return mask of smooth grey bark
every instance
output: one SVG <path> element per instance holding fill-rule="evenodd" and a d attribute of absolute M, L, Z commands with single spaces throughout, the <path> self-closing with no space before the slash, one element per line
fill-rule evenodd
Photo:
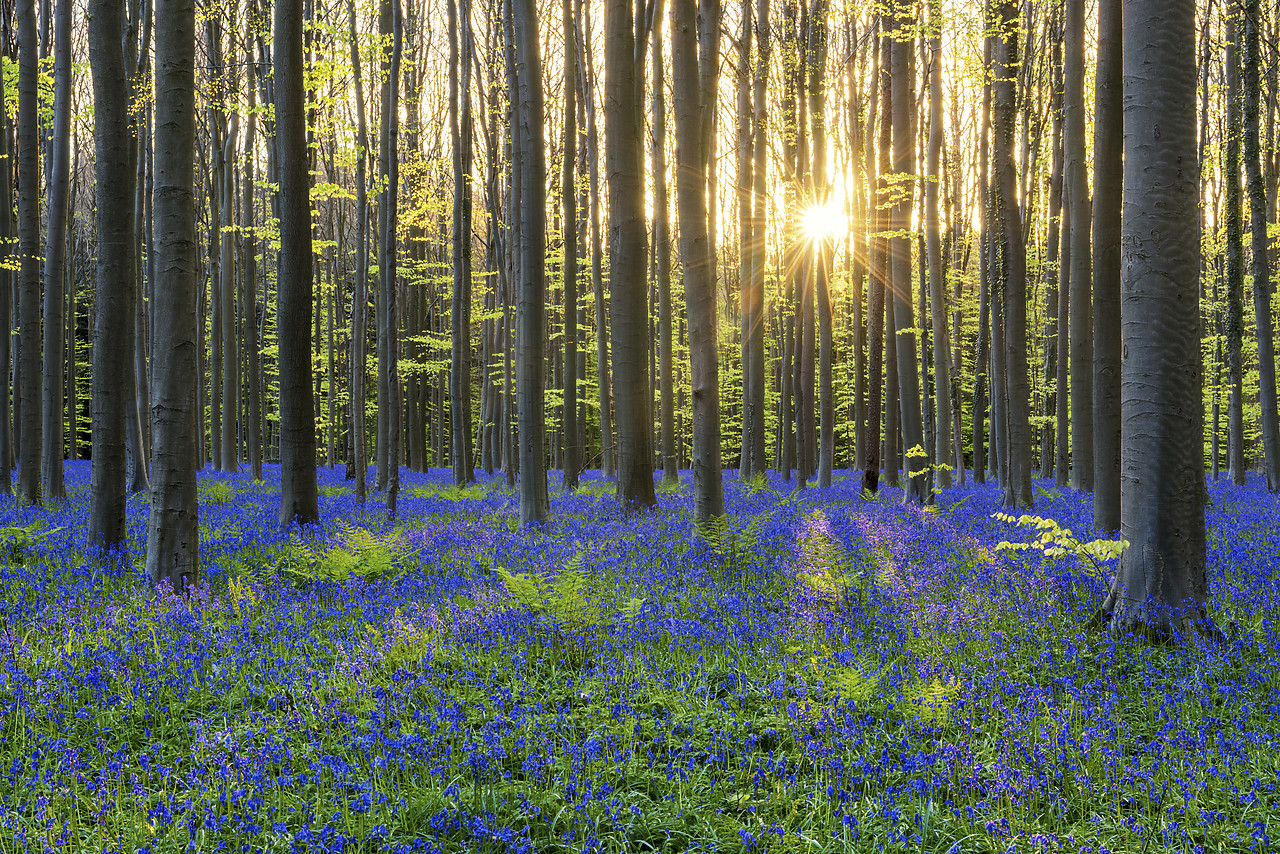
<path fill-rule="evenodd" d="M 452 224 L 452 305 L 451 310 L 450 421 L 451 459 L 455 484 L 462 486 L 476 481 L 472 461 L 470 418 L 471 394 L 469 349 L 472 251 L 472 198 L 471 183 L 472 161 L 472 126 L 470 44 L 470 0 L 451 0 L 447 3 L 449 20 L 451 61 L 449 75 L 450 95 L 449 116 L 452 145 L 453 187 Z"/>
<path fill-rule="evenodd" d="M 1006 0 L 998 6 L 1003 36 L 997 44 L 997 79 L 993 86 L 995 109 L 995 129 L 994 166 L 997 173 L 1003 230 L 1004 361 L 1005 403 L 1002 409 L 1007 454 L 1001 456 L 1002 468 L 1006 475 L 1004 505 L 1011 508 L 1031 508 L 1034 504 L 1032 485 L 1031 434 L 1029 422 L 1029 377 L 1026 334 L 1027 310 L 1026 256 L 1020 207 L 1017 202 L 1017 179 L 1013 153 L 1014 127 L 1016 123 L 1015 83 L 1014 78 L 1018 64 L 1017 8 L 1011 0 Z"/>
<path fill-rule="evenodd" d="M 238 346 L 236 296 L 235 174 L 236 170 L 239 114 L 231 108 L 227 132 L 220 152 L 213 152 L 220 160 L 221 230 L 219 273 L 221 278 L 219 290 L 221 327 L 217 332 L 221 340 L 221 389 L 222 411 L 220 443 L 221 471 L 239 472 L 240 351 Z M 223 71 L 229 99 L 238 87 L 238 80 L 233 65 Z M 235 34 L 236 24 L 233 4 L 229 29 Z M 226 114 L 229 105 L 223 104 L 220 110 Z"/>
<path fill-rule="evenodd" d="M 742 0 L 740 19 L 740 32 L 736 47 L 738 54 L 736 89 L 737 108 L 736 121 L 736 167 L 735 188 L 739 233 L 738 285 L 739 289 L 739 342 L 742 388 L 742 426 L 738 468 L 740 481 L 748 481 L 754 475 L 750 448 L 753 441 L 751 407 L 750 309 L 752 282 L 754 214 L 753 207 L 753 171 L 754 163 L 751 100 L 751 72 L 752 0 Z"/>
<path fill-rule="evenodd" d="M 155 320 L 151 423 L 153 430 L 151 504 L 147 542 L 147 570 L 152 585 L 167 583 L 180 593 L 198 580 L 199 523 L 196 475 L 199 456 L 200 415 L 196 409 L 196 302 L 197 248 L 194 175 L 195 125 L 195 12 L 193 0 L 155 0 L 156 129 L 154 138 L 155 292 L 153 314 Z"/>
<path fill-rule="evenodd" d="M 519 150 L 520 211 L 517 248 L 519 259 L 519 331 L 517 370 L 520 476 L 520 525 L 540 524 L 549 513 L 546 469 L 544 384 L 546 185 L 542 67 L 535 0 L 510 0 L 514 57 L 517 79 L 516 97 L 512 101 L 514 135 L 513 152 Z"/>
<path fill-rule="evenodd" d="M 356 266 L 354 276 L 351 317 L 350 412 L 353 455 L 353 470 L 356 497 L 362 504 L 366 497 L 367 466 L 368 460 L 365 404 L 366 356 L 368 322 L 367 317 L 369 264 L 368 237 L 369 204 L 367 196 L 367 165 L 370 153 L 360 56 L 358 48 L 354 0 L 348 0 L 349 31 L 357 123 L 356 193 L 357 218 L 356 237 Z"/>
<path fill-rule="evenodd" d="M 943 467 L 950 463 L 952 444 L 950 440 L 952 415 L 945 279 L 943 268 L 938 206 L 939 188 L 943 177 L 941 173 L 941 154 L 943 130 L 942 71 L 942 22 L 941 0 L 931 0 L 930 9 L 932 31 L 929 38 L 930 65 L 929 70 L 929 133 L 927 147 L 927 179 L 925 183 L 925 234 L 933 339 L 933 364 L 936 405 L 935 445 L 933 463 L 940 467 L 935 470 L 934 481 L 937 488 L 944 489 L 951 487 L 951 470 Z"/>
<path fill-rule="evenodd" d="M 378 297 L 379 435 L 382 445 L 379 455 L 379 484 L 386 490 L 385 503 L 388 519 L 396 518 L 399 487 L 401 413 L 398 362 L 398 289 L 397 255 L 399 128 L 399 94 L 403 36 L 400 0 L 381 0 L 378 25 L 384 38 L 381 52 L 383 109 L 380 156 L 383 182 L 379 214 L 379 293 Z"/>
<path fill-rule="evenodd" d="M 746 420 L 750 425 L 750 465 L 753 476 L 763 474 L 768 466 L 765 443 L 766 376 L 764 336 L 765 330 L 764 303 L 764 283 L 767 270 L 768 152 L 768 117 L 767 90 L 770 54 L 770 37 L 769 0 L 757 0 L 756 19 L 756 57 L 752 87 L 754 103 L 753 180 L 753 208 L 752 241 L 750 247 L 752 261 L 747 303 L 745 307 L 748 353 L 745 369 L 750 379 L 746 391 Z"/>
<path fill-rule="evenodd" d="M 923 456 L 923 429 L 918 355 L 912 301 L 912 265 L 910 240 L 901 234 L 910 227 L 912 182 L 906 180 L 898 188 L 892 215 L 894 236 L 890 240 L 890 260 L 898 385 L 898 399 L 903 448 L 906 459 L 907 481 L 904 487 L 904 500 L 919 504 L 929 503 L 931 498 L 927 468 L 927 455 Z M 913 175 L 915 171 L 913 56 L 911 39 L 901 37 L 893 43 L 891 55 L 892 82 L 893 170 L 898 175 Z M 908 7 L 899 6 L 897 10 L 899 25 L 912 23 L 912 13 Z"/>
<path fill-rule="evenodd" d="M 833 349 L 832 308 L 829 284 L 832 270 L 835 235 L 824 233 L 818 243 L 814 272 L 814 296 L 818 333 L 818 397 L 819 423 L 817 453 L 817 485 L 822 488 L 831 486 L 835 450 L 835 417 L 833 379 Z M 808 61 L 809 108 L 812 131 L 812 178 L 815 202 L 826 205 L 832 191 L 826 175 L 827 154 L 825 99 L 828 43 L 827 0 L 814 0 L 810 18 Z"/>
<path fill-rule="evenodd" d="M 314 402 L 311 392 L 312 372 L 310 325 L 313 297 L 313 263 L 310 194 L 311 180 L 307 155 L 306 102 L 303 57 L 303 0 L 276 0 L 273 35 L 273 65 L 280 218 L 280 245 L 277 274 L 278 359 L 280 398 L 279 420 L 281 473 L 281 499 L 279 522 L 282 527 L 310 524 L 319 520 L 316 474 L 316 443 Z"/>
<path fill-rule="evenodd" d="M 97 230 L 93 356 L 89 541 L 92 545 L 109 549 L 122 547 L 126 541 L 125 408 L 134 400 L 118 392 L 117 379 L 130 371 L 134 337 L 133 276 L 135 236 L 133 211 L 135 174 L 130 151 L 129 89 L 120 34 L 124 24 L 124 0 L 93 0 L 89 8 L 89 56 L 93 79 L 95 162 L 95 199 Z M 0 294 L 0 315 L 7 313 L 7 294 Z"/>
<path fill-rule="evenodd" d="M 591 241 L 592 286 L 596 328 L 597 386 L 602 471 L 606 477 L 612 477 L 616 470 L 616 449 L 614 434 L 611 370 L 609 355 L 609 313 L 606 308 L 603 275 L 603 258 L 600 210 L 600 183 L 594 76 L 593 52 L 586 49 L 585 32 L 589 32 L 589 16 L 579 35 L 584 77 L 580 80 L 587 117 L 587 140 L 588 181 L 590 189 L 589 209 Z M 610 54 L 606 43 L 606 66 Z M 584 13 L 589 15 L 589 4 L 584 9 Z"/>
<path fill-rule="evenodd" d="M 891 62 L 892 40 L 888 33 L 880 36 L 878 72 L 872 86 L 872 105 L 870 111 L 875 114 L 877 86 L 879 94 L 879 137 L 877 145 L 868 144 L 868 162 L 872 237 L 869 242 L 868 261 L 868 309 L 867 313 L 869 369 L 869 387 L 865 465 L 862 484 L 864 492 L 877 493 L 881 464 L 882 415 L 884 391 L 885 331 L 885 310 L 888 270 L 887 240 L 882 234 L 888 230 L 888 218 L 883 206 L 888 190 L 886 176 L 890 170 L 889 155 L 891 144 L 892 118 Z"/>
<path fill-rule="evenodd" d="M 724 514 L 719 421 L 715 277 L 707 228 L 706 143 L 715 101 L 703 99 L 706 93 L 700 75 L 700 63 L 706 62 L 707 43 L 698 44 L 706 29 L 714 28 L 711 50 L 718 53 L 719 12 L 703 17 L 692 0 L 673 0 L 671 7 L 671 38 L 676 150 L 676 185 L 680 230 L 680 247 L 688 322 L 691 372 L 694 503 L 696 523 L 701 526 Z"/>
<path fill-rule="evenodd" d="M 64 465 L 64 373 L 63 352 L 65 344 L 65 289 L 67 266 L 67 236 L 69 217 L 72 79 L 71 0 L 58 0 L 54 17 L 54 103 L 53 132 L 49 152 L 51 161 L 48 165 L 47 226 L 45 245 L 43 335 L 42 472 L 46 497 L 53 499 L 65 498 Z"/>
<path fill-rule="evenodd" d="M 1056 416 L 1058 406 L 1057 373 L 1060 355 L 1058 348 L 1059 277 L 1063 263 L 1060 243 L 1063 175 L 1062 114 L 1062 78 L 1061 19 L 1057 17 L 1051 26 L 1051 67 L 1052 93 L 1050 98 L 1051 132 L 1051 157 L 1047 217 L 1045 288 L 1046 292 L 1045 325 L 1043 344 L 1043 377 L 1048 390 L 1043 399 L 1042 417 L 1047 419 L 1041 433 L 1041 477 L 1048 479 L 1054 476 L 1056 447 L 1058 435 Z"/>
<path fill-rule="evenodd" d="M 19 319 L 19 378 L 14 388 L 19 398 L 18 493 L 20 500 L 28 504 L 40 504 L 42 500 L 40 463 L 42 430 L 40 402 L 42 378 L 41 366 L 39 216 L 38 115 L 38 63 L 34 0 L 20 0 L 16 6 L 19 78 L 17 153 L 18 181 Z"/>
<path fill-rule="evenodd" d="M 1120 498 L 1121 434 L 1120 391 L 1120 248 L 1123 138 L 1121 44 L 1121 0 L 1100 0 L 1098 8 L 1098 47 L 1095 98 L 1094 151 L 1094 194 L 1092 206 L 1093 308 L 1094 528 L 1100 531 L 1118 531 L 1121 519 Z"/>
<path fill-rule="evenodd" d="M 980 125 L 980 140 L 978 156 L 978 182 L 980 226 L 978 238 L 979 248 L 979 282 L 978 331 L 975 353 L 971 430 L 973 477 L 975 484 L 985 483 L 988 459 L 986 439 L 990 345 L 990 282 L 988 258 L 990 250 L 991 217 L 989 171 L 989 148 L 990 130 L 992 37 L 988 35 L 984 42 L 984 79 Z"/>
<path fill-rule="evenodd" d="M 565 31 L 564 46 L 565 58 L 563 76 L 564 95 L 562 172 L 561 179 L 563 275 L 564 285 L 564 335 L 563 401 L 561 430 L 564 446 L 564 462 L 562 472 L 562 489 L 568 491 L 576 488 L 582 464 L 581 437 L 578 430 L 578 261 L 577 249 L 578 213 L 575 183 L 577 152 L 576 96 L 577 63 L 573 0 L 562 0 L 562 23 Z"/>
<path fill-rule="evenodd" d="M 1227 91 L 1224 166 L 1225 199 L 1227 308 L 1226 315 L 1227 360 L 1229 385 L 1227 458 L 1229 474 L 1233 484 L 1244 485 L 1246 476 L 1244 446 L 1242 338 L 1243 330 L 1243 255 L 1241 211 L 1239 115 L 1239 61 L 1236 42 L 1237 30 L 1234 16 L 1228 16 L 1226 23 L 1226 47 L 1225 68 Z"/>
<path fill-rule="evenodd" d="M 249 113 L 246 124 L 245 162 L 242 183 L 240 254 L 242 265 L 242 305 L 240 311 L 241 328 L 240 335 L 244 348 L 248 385 L 247 422 L 245 426 L 247 453 L 252 480 L 261 481 L 263 458 L 260 430 L 261 409 L 260 388 L 260 349 L 257 332 L 258 289 L 256 260 L 258 239 L 255 227 L 254 199 L 257 119 L 254 114 L 257 104 L 257 87 L 251 78 L 248 82 Z M 254 73 L 250 65 L 249 75 Z"/>
<path fill-rule="evenodd" d="M 1066 0 L 1064 46 L 1064 190 L 1073 234 L 1068 261 L 1070 268 L 1070 293 L 1069 297 L 1070 341 L 1071 487 L 1077 490 L 1092 491 L 1094 474 L 1093 426 L 1093 349 L 1091 248 L 1086 236 L 1090 233 L 1091 215 L 1085 145 L 1085 0 Z M 1059 395 L 1067 391 L 1059 387 Z"/>
<path fill-rule="evenodd" d="M 13 457 L 13 428 L 10 401 L 11 360 L 13 355 L 11 330 L 13 325 L 11 314 L 13 296 L 12 245 L 13 232 L 12 181 L 12 168 L 2 168 L 0 172 L 0 199 L 5 201 L 0 206 L 0 244 L 5 262 L 0 271 L 0 375 L 7 385 L 0 392 L 0 493 L 8 495 L 13 491 L 11 464 Z M 0 112 L 0 162 L 10 163 L 10 123 L 7 109 Z M 10 55 L 10 34 L 6 28 L 0 34 L 0 54 Z M 4 78 L 0 73 L 0 103 L 7 103 Z"/>
<path fill-rule="evenodd" d="M 655 37 L 651 42 L 652 60 L 652 160 L 654 207 L 654 250 L 656 258 L 658 310 L 658 382 L 660 394 L 660 452 L 664 483 L 679 483 L 679 476 L 675 434 L 674 375 L 672 340 L 671 269 L 671 246 L 667 159 L 667 117 L 664 40 Z"/>
<path fill-rule="evenodd" d="M 610 324 L 613 341 L 613 386 L 617 435 L 617 498 L 635 510 L 654 506 L 651 399 L 646 368 L 649 346 L 646 264 L 646 227 L 644 205 L 644 166 L 640 143 L 642 132 L 643 41 L 637 38 L 638 21 L 629 0 L 611 0 L 605 4 L 606 62 L 605 134 L 606 170 L 609 175 L 610 265 Z M 679 143 L 679 114 L 677 105 L 677 139 Z"/>
<path fill-rule="evenodd" d="M 1198 303 L 1199 239 L 1199 168 L 1196 158 L 1196 67 L 1184 54 L 1195 38 L 1195 3 L 1190 0 L 1123 0 L 1124 127 L 1125 137 L 1122 278 L 1122 443 L 1122 535 L 1130 544 L 1122 556 L 1116 583 L 1102 611 L 1110 616 L 1113 630 L 1140 629 L 1161 635 L 1188 629 L 1208 630 L 1207 599 L 1203 417 Z"/>
<path fill-rule="evenodd" d="M 1259 373 L 1260 430 L 1263 449 L 1263 466 L 1269 492 L 1280 492 L 1280 424 L 1278 424 L 1270 252 L 1267 191 L 1262 170 L 1260 145 L 1260 67 L 1262 63 L 1260 44 L 1261 8 L 1258 0 L 1243 0 L 1244 16 L 1242 78 L 1243 155 L 1246 175 L 1251 227 L 1251 265 Z"/>

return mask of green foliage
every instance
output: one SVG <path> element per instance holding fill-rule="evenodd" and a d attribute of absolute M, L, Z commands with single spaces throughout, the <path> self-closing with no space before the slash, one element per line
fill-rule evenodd
<path fill-rule="evenodd" d="M 960 689 L 960 683 L 953 677 L 944 682 L 936 677 L 927 681 L 919 680 L 912 683 L 904 689 L 902 697 L 905 707 L 910 715 L 920 722 L 944 728 L 950 721 L 950 710 Z"/>
<path fill-rule="evenodd" d="M 62 529 L 42 529 L 42 523 L 37 521 L 21 527 L 13 526 L 0 528 L 0 551 L 4 556 L 7 566 L 27 565 L 32 560 L 31 549 L 52 534 Z"/>
<path fill-rule="evenodd" d="M 602 620 L 601 598 L 592 586 L 583 568 L 583 553 L 579 552 L 565 564 L 552 580 L 536 572 L 513 574 L 501 567 L 493 567 L 505 586 L 506 592 L 516 604 L 533 612 L 546 615 L 556 627 L 571 630 L 580 630 L 598 627 Z"/>
<path fill-rule="evenodd" d="M 408 491 L 411 496 L 417 498 L 433 498 L 456 503 L 464 501 L 479 501 L 484 499 L 489 491 L 489 487 L 480 483 L 475 483 L 461 487 L 454 484 L 434 485 L 413 488 Z"/>
<path fill-rule="evenodd" d="M 231 503 L 235 497 L 235 490 L 229 482 L 220 480 L 210 482 L 201 490 L 200 503 L 211 505 L 225 505 Z"/>
<path fill-rule="evenodd" d="M 1020 551 L 1036 550 L 1048 557 L 1074 556 L 1090 560 L 1095 566 L 1120 556 L 1129 543 L 1125 540 L 1105 539 L 1082 541 L 1076 538 L 1070 528 L 1062 528 L 1054 519 L 1031 515 L 1015 516 L 998 512 L 993 518 L 1022 527 L 1027 527 L 1039 532 L 1035 540 L 1024 543 L 1003 541 L 994 546 L 997 550 Z"/>
<path fill-rule="evenodd" d="M 863 592 L 863 577 L 854 571 L 854 556 L 838 539 L 828 534 L 828 522 L 822 510 L 814 510 L 810 517 L 809 524 L 799 542 L 799 554 L 802 564 L 798 577 L 816 596 L 832 605 L 843 605 L 853 593 Z"/>
<path fill-rule="evenodd" d="M 880 683 L 888 669 L 887 665 L 876 669 L 869 654 L 859 657 L 853 666 L 833 668 L 827 675 L 834 684 L 835 689 L 842 699 L 860 707 L 865 707 L 880 696 Z"/>
<path fill-rule="evenodd" d="M 341 544 L 329 546 L 318 545 L 315 540 L 307 540 L 286 550 L 277 560 L 276 571 L 282 577 L 302 585 L 314 582 L 344 582 L 356 576 L 367 583 L 379 580 L 395 580 L 403 576 L 408 567 L 409 552 L 404 550 L 399 532 L 395 531 L 380 535 L 344 522 L 340 526 Z"/>

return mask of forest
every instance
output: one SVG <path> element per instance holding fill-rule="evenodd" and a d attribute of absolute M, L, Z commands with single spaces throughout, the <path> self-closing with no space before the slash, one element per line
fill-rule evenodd
<path fill-rule="evenodd" d="M 1277 414 L 1273 248 L 1280 233 L 1280 6 L 1260 0 L 560 0 L 0 0 L 0 397 L 0 852 L 170 851 L 537 852 L 1267 852 L 1280 836 L 1280 419 Z"/>

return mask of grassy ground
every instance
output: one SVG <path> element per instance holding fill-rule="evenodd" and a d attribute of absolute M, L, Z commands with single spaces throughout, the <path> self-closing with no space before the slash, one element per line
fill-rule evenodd
<path fill-rule="evenodd" d="M 204 586 L 183 600 L 146 591 L 139 568 L 146 502 L 131 501 L 132 552 L 112 564 L 84 559 L 87 465 L 70 465 L 71 501 L 48 511 L 0 503 L 0 812 L 0 852 L 17 851 L 903 851 L 1270 851 L 1280 844 L 1280 643 L 1275 626 L 1280 609 L 1280 505 L 1259 486 L 1211 488 L 1210 609 L 1234 637 L 1228 646 L 1153 647 L 1089 628 L 1107 565 L 996 546 L 1034 539 L 1037 532 L 996 519 L 999 495 L 987 486 L 948 490 L 931 513 L 902 507 L 893 491 L 866 502 L 853 479 L 792 498 L 776 480 L 762 489 L 728 483 L 729 519 L 715 547 L 692 536 L 688 491 L 661 491 L 657 513 L 627 518 L 598 480 L 574 495 L 553 494 L 551 523 L 536 532 L 515 531 L 515 498 L 495 480 L 461 491 L 447 485 L 448 472 L 406 476 L 400 526 L 387 529 L 376 505 L 357 506 L 338 472 L 322 472 L 323 531 L 302 535 L 275 530 L 277 487 L 223 474 L 201 477 Z M 1082 534 L 1088 529 L 1089 498 L 1037 488 L 1038 512 Z"/>

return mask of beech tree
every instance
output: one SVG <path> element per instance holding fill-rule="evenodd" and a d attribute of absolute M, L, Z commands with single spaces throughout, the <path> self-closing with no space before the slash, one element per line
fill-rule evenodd
<path fill-rule="evenodd" d="M 1122 537 L 1131 543 L 1122 556 L 1116 581 L 1102 608 L 1114 630 L 1141 629 L 1159 635 L 1208 628 L 1205 604 L 1207 598 L 1203 421 L 1198 311 L 1199 271 L 1199 170 L 1197 162 L 1196 69 L 1184 54 L 1195 35 L 1195 3 L 1190 0 L 1123 0 L 1122 62 L 1125 69 L 1122 270 Z"/>
<path fill-rule="evenodd" d="M 89 50 L 92 70 L 95 113 L 95 204 L 97 211 L 96 313 L 93 334 L 92 439 L 92 464 L 90 490 L 89 539 L 92 544 L 115 549 L 126 543 L 125 410 L 133 401 L 130 395 L 120 394 L 115 380 L 132 369 L 134 321 L 133 291 L 134 239 L 134 170 L 128 142 L 130 137 L 129 92 L 121 34 L 124 24 L 124 0 L 94 0 L 90 7 Z"/>
<path fill-rule="evenodd" d="M 277 273 L 277 323 L 279 331 L 281 489 L 280 525 L 308 524 L 319 520 L 316 469 L 315 413 L 310 389 L 312 377 L 309 317 L 313 301 L 311 180 L 308 167 L 303 49 L 303 0 L 276 0 L 273 36 L 273 61 L 281 239 Z"/>
<path fill-rule="evenodd" d="M 198 465 L 200 427 L 196 401 L 197 376 L 196 369 L 196 239 L 194 170 L 195 132 L 195 12 L 193 0 L 155 0 L 155 37 L 156 120 L 154 161 L 155 261 L 156 278 L 153 314 L 155 318 L 151 424 L 153 429 L 151 503 L 147 540 L 147 569 L 152 585 L 167 583 L 178 593 L 198 580 L 199 527 L 196 474 Z"/>

